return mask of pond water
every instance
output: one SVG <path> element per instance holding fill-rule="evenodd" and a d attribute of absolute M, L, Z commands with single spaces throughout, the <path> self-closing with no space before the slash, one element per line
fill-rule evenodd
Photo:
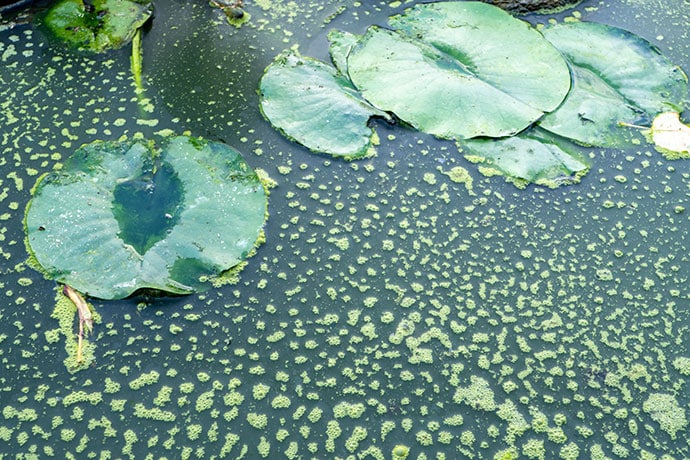
<path fill-rule="evenodd" d="M 522 191 L 498 177 L 483 177 L 451 144 L 398 126 L 376 125 L 381 140 L 376 157 L 349 163 L 315 155 L 279 136 L 260 115 L 256 90 L 263 70 L 281 50 L 298 43 L 303 54 L 327 60 L 326 35 L 332 26 L 357 33 L 414 3 L 246 0 L 250 21 L 236 29 L 204 1 L 157 2 L 154 20 L 144 36 L 143 94 L 137 96 L 129 65 L 129 48 L 99 56 L 79 55 L 56 48 L 28 23 L 0 27 L 0 318 L 0 458 L 391 458 L 395 445 L 407 445 L 410 459 L 507 458 L 688 458 L 690 290 L 689 162 L 667 160 L 647 144 L 624 150 L 588 149 L 593 168 L 580 184 L 552 190 L 531 186 Z M 185 297 L 136 296 L 122 301 L 91 300 L 98 314 L 94 335 L 88 338 L 86 366 L 74 369 L 74 337 L 66 338 L 60 328 L 77 331 L 74 313 L 64 301 L 56 302 L 59 287 L 28 266 L 21 219 L 37 177 L 57 167 L 77 147 L 92 140 L 164 136 L 172 131 L 221 140 L 241 150 L 252 167 L 264 169 L 277 183 L 270 196 L 266 240 L 233 284 Z M 675 63 L 690 71 L 690 7 L 685 0 L 587 1 L 563 15 L 624 27 L 650 40 Z M 447 173 L 457 165 L 469 170 L 472 185 L 453 182 Z"/>

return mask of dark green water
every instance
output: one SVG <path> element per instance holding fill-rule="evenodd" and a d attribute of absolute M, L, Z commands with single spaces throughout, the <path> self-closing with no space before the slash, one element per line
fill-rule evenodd
<path fill-rule="evenodd" d="M 251 22 L 236 30 L 204 2 L 168 2 L 158 5 L 154 22 L 144 39 L 144 85 L 151 104 L 144 111 L 136 101 L 127 50 L 96 57 L 74 55 L 48 46 L 40 32 L 24 24 L 0 31 L 0 366 L 0 458 L 241 458 L 390 458 L 395 444 L 408 445 L 411 459 L 500 458 L 510 448 L 522 458 L 688 458 L 689 294 L 689 221 L 690 169 L 686 161 L 668 161 L 646 144 L 623 151 L 596 149 L 587 152 L 594 167 L 579 185 L 552 190 L 535 187 L 519 190 L 497 177 L 485 178 L 459 155 L 454 145 L 400 127 L 377 126 L 381 142 L 376 157 L 350 164 L 314 155 L 280 137 L 260 116 L 256 88 L 263 69 L 280 50 L 298 43 L 303 54 L 326 59 L 326 33 L 333 26 L 357 33 L 405 7 L 383 3 L 293 2 L 247 2 Z M 21 221 L 35 178 L 56 166 L 80 145 L 94 140 L 167 134 L 169 130 L 221 140 L 241 150 L 252 167 L 265 169 L 278 185 L 271 192 L 265 242 L 241 274 L 239 283 L 185 297 L 141 297 L 115 302 L 92 301 L 99 315 L 87 368 L 76 372 L 63 362 L 72 354 L 53 314 L 57 286 L 27 266 Z M 629 1 L 582 4 L 576 11 L 581 18 L 622 26 L 651 40 L 674 62 L 690 71 L 687 1 Z M 474 178 L 471 192 L 445 174 L 460 165 Z"/>

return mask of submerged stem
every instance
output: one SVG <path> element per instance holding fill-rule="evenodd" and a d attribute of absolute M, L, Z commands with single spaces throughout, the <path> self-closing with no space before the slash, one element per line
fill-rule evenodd
<path fill-rule="evenodd" d="M 131 67 L 136 87 L 137 92 L 142 92 L 143 90 L 141 76 L 142 70 L 142 66 L 143 52 L 141 38 L 141 27 L 135 33 L 132 40 L 132 44 Z"/>

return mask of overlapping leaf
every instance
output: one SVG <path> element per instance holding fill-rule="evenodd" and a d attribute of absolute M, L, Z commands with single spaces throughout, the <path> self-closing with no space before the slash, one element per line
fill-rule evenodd
<path fill-rule="evenodd" d="M 288 137 L 314 151 L 349 158 L 359 158 L 367 155 L 372 147 L 373 128 L 368 127 L 369 118 L 373 116 L 388 116 L 363 100 L 349 81 L 330 66 L 315 59 L 304 57 L 292 49 L 278 56 L 265 72 L 259 87 L 262 111 L 275 127 Z"/>
<path fill-rule="evenodd" d="M 573 73 L 573 89 L 559 109 L 543 118 L 539 123 L 543 128 L 586 145 L 603 146 L 619 146 L 627 143 L 630 132 L 620 128 L 621 123 L 633 124 L 645 119 L 652 119 L 656 114 L 666 111 L 679 111 L 687 91 L 687 77 L 680 68 L 661 55 L 658 49 L 644 39 L 627 31 L 602 24 L 587 22 L 575 22 L 555 25 L 544 30 L 543 35 L 560 50 L 570 63 Z"/>

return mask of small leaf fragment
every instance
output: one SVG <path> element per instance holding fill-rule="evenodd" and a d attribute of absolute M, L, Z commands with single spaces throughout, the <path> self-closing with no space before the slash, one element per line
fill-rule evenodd
<path fill-rule="evenodd" d="M 686 158 L 690 157 L 690 126 L 686 125 L 681 122 L 679 113 L 675 112 L 665 112 L 655 116 L 651 129 L 651 135 L 653 143 L 663 151 L 675 153 L 674 158 Z"/>

